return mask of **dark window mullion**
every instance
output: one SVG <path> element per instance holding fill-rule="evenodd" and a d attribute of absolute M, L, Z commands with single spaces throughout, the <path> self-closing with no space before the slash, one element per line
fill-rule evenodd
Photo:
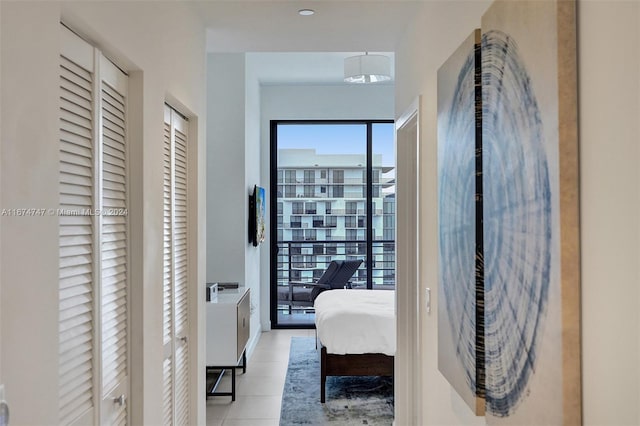
<path fill-rule="evenodd" d="M 366 123 L 367 129 L 366 134 L 367 138 L 366 149 L 367 164 L 366 169 L 366 250 L 367 261 L 366 263 L 367 275 L 367 289 L 372 289 L 373 283 L 372 277 L 373 263 L 373 199 L 372 201 L 373 189 L 372 181 L 373 173 L 373 155 L 372 151 L 373 137 L 373 125 L 371 121 Z"/>
<path fill-rule="evenodd" d="M 277 266 L 273 267 L 277 263 L 279 251 L 278 246 L 278 227 L 276 222 L 271 220 L 270 226 L 271 226 L 270 240 L 271 244 L 270 251 L 270 307 L 270 316 L 272 324 L 277 325 L 277 301 L 277 285 L 278 278 L 277 273 Z M 277 145 L 277 121 L 270 121 L 270 139 L 271 143 L 270 150 L 270 179 L 271 195 L 270 212 L 272 217 L 277 214 L 277 207 L 276 207 L 278 200 L 277 195 Z M 289 279 L 291 279 L 291 265 L 289 262 Z M 287 252 L 290 253 L 290 244 Z M 286 181 L 286 175 L 284 180 Z"/>

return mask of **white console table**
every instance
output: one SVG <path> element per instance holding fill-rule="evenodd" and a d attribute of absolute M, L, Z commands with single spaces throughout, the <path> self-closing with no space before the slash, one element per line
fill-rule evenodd
<path fill-rule="evenodd" d="M 207 387 L 207 396 L 231 396 L 235 402 L 235 369 L 242 368 L 244 374 L 247 366 L 246 357 L 246 347 L 250 334 L 250 289 L 241 286 L 237 289 L 226 289 L 218 292 L 217 300 L 207 303 L 206 316 L 207 316 L 206 357 L 207 375 L 216 374 L 213 385 Z M 231 392 L 218 392 L 217 388 L 223 375 L 227 370 L 231 370 L 232 386 Z"/>

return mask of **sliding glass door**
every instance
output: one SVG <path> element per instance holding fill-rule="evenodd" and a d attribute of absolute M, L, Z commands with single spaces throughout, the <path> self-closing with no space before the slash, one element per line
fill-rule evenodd
<path fill-rule="evenodd" d="M 350 282 L 353 288 L 394 290 L 395 285 L 395 162 L 394 129 L 392 121 L 272 121 L 271 126 L 271 218 L 272 245 L 271 250 L 271 318 L 273 327 L 300 327 L 311 326 L 314 320 L 313 305 L 311 298 L 312 287 L 303 283 L 313 283 L 320 278 L 332 260 L 363 260 Z"/>

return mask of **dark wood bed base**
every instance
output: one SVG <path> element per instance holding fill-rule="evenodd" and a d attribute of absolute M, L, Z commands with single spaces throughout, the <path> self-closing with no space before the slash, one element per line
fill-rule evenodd
<path fill-rule="evenodd" d="M 338 355 L 327 353 L 326 347 L 321 346 L 321 403 L 325 403 L 325 398 L 326 376 L 394 376 L 394 357 L 378 353 L 374 354 L 354 354 Z"/>

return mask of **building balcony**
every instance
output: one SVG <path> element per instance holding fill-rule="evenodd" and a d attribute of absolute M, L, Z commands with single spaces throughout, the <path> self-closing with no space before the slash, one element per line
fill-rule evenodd
<path fill-rule="evenodd" d="M 313 282 L 319 278 L 332 260 L 349 259 L 362 259 L 364 262 L 351 281 L 357 283 L 355 287 L 366 287 L 368 282 L 367 275 L 367 242 L 360 240 L 343 240 L 290 240 L 278 242 L 277 271 L 277 286 L 288 286 L 289 281 L 306 281 Z M 395 242 L 391 240 L 376 240 L 372 242 L 371 271 L 371 283 L 373 289 L 386 289 L 395 287 Z M 305 259 L 300 259 L 301 254 Z"/>

